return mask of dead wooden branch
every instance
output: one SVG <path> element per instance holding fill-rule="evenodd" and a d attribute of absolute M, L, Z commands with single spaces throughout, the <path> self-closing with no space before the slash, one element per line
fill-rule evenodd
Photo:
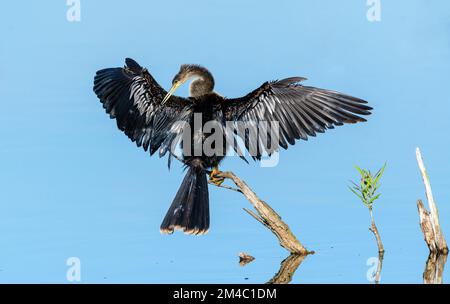
<path fill-rule="evenodd" d="M 240 193 L 241 193 L 243 192 L 239 189 L 227 186 L 228 185 L 221 185 L 217 184 L 210 180 L 209 179 L 208 183 L 217 187 L 218 187 L 234 191 Z"/>
<path fill-rule="evenodd" d="M 424 208 L 422 203 L 422 213 L 418 202 L 419 213 L 421 217 L 421 223 L 422 231 L 424 231 L 424 236 L 428 246 L 430 248 L 430 252 L 435 252 L 443 254 L 448 254 L 448 247 L 440 226 L 439 219 L 438 210 L 432 194 L 431 185 L 429 179 L 423 160 L 421 153 L 419 148 L 416 148 L 416 156 L 418 164 L 422 177 L 425 187 L 426 194 L 429 206 L 430 212 L 424 213 Z M 430 227 L 426 227 L 428 235 L 426 235 L 423 227 L 422 226 L 422 221 L 426 225 L 431 226 L 432 233 L 428 232 L 429 228 Z M 429 238 L 433 236 L 435 246 L 430 246 L 428 242 L 434 242 Z"/>
<path fill-rule="evenodd" d="M 284 260 L 281 264 L 279 271 L 275 274 L 273 278 L 266 283 L 268 284 L 286 284 L 290 283 L 296 270 L 297 270 L 299 266 L 303 261 L 305 259 L 305 255 L 292 254 Z"/>
<path fill-rule="evenodd" d="M 239 178 L 232 172 L 219 172 L 216 177 L 232 180 L 234 184 L 238 187 L 238 192 L 242 193 L 252 205 L 255 209 L 256 213 L 249 210 L 245 209 L 250 215 L 256 219 L 275 234 L 279 241 L 281 246 L 293 254 L 306 255 L 312 253 L 305 248 L 298 240 L 291 231 L 287 224 L 283 222 L 280 216 L 266 203 L 259 198 L 244 181 Z"/>
<path fill-rule="evenodd" d="M 419 147 L 416 150 L 416 155 L 419 167 L 423 180 L 430 211 L 426 210 L 421 199 L 417 200 L 417 204 L 420 220 L 420 226 L 424 236 L 425 241 L 429 249 L 430 253 L 426 263 L 425 269 L 423 275 L 423 282 L 426 284 L 442 284 L 443 280 L 442 278 L 445 264 L 447 259 L 448 247 L 440 226 L 437 206 L 434 200 L 429 179 L 423 160 Z"/>
<path fill-rule="evenodd" d="M 430 213 L 426 210 L 423 204 L 422 200 L 418 199 L 417 204 L 420 219 L 420 223 L 421 229 L 423 233 L 425 241 L 431 253 L 433 253 L 437 252 L 435 237 L 430 217 Z"/>
<path fill-rule="evenodd" d="M 385 252 L 384 247 L 382 243 L 380 235 L 374 220 L 372 209 L 373 208 L 369 208 L 370 215 L 371 219 L 371 226 L 369 229 L 374 235 L 376 239 L 378 248 L 378 252 L 382 255 Z"/>

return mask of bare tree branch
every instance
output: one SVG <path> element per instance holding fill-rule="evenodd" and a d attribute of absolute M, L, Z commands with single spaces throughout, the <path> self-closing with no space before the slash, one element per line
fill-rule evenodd
<path fill-rule="evenodd" d="M 384 247 L 382 243 L 380 235 L 374 220 L 372 208 L 369 208 L 370 215 L 371 219 L 371 226 L 369 229 L 375 236 L 377 242 L 378 250 L 379 253 L 382 254 L 385 252 Z"/>
<path fill-rule="evenodd" d="M 430 213 L 426 210 L 423 204 L 422 200 L 418 199 L 417 204 L 420 219 L 420 223 L 421 229 L 423 233 L 425 241 L 431 253 L 433 253 L 437 252 L 435 237 L 430 217 Z"/>
<path fill-rule="evenodd" d="M 219 178 L 230 179 L 237 186 L 239 191 L 243 194 L 256 210 L 257 214 L 249 210 L 245 209 L 249 214 L 274 233 L 283 248 L 294 254 L 305 255 L 312 253 L 314 253 L 309 251 L 302 245 L 291 231 L 287 224 L 283 222 L 281 218 L 268 204 L 261 200 L 249 186 L 232 172 L 220 172 L 215 176 Z M 215 185 L 224 188 L 228 188 L 221 185 Z"/>
<path fill-rule="evenodd" d="M 421 153 L 419 148 L 416 148 L 416 156 L 419 168 L 421 173 L 425 188 L 427 198 L 430 210 L 429 215 L 430 220 L 432 229 L 434 233 L 434 240 L 436 245 L 436 249 L 439 253 L 448 254 L 448 247 L 440 226 L 439 219 L 438 210 L 432 194 L 431 186 L 430 182 L 423 160 Z"/>

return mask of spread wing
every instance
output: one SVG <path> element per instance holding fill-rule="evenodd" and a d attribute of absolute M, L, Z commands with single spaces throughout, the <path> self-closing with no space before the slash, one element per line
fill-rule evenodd
<path fill-rule="evenodd" d="M 139 146 L 143 147 L 146 152 L 149 148 L 151 154 L 158 150 L 162 144 L 166 141 L 172 124 L 179 117 L 186 117 L 191 104 L 189 100 L 181 97 L 173 96 L 163 105 L 160 104 L 167 93 L 155 80 L 145 68 L 141 67 L 138 63 L 127 57 L 125 68 L 109 68 L 97 71 L 94 81 L 94 85 L 93 90 L 100 100 L 104 108 L 111 118 L 116 119 L 118 128 L 124 132 L 129 138 Z"/>
<path fill-rule="evenodd" d="M 369 115 L 372 108 L 366 105 L 366 101 L 334 91 L 300 85 L 306 78 L 296 77 L 264 83 L 262 86 L 241 98 L 227 99 L 224 103 L 224 112 L 227 120 L 235 122 L 234 132 L 241 138 L 250 154 L 255 159 L 260 159 L 264 152 L 270 155 L 280 146 L 287 150 L 288 145 L 294 145 L 297 139 L 307 140 L 309 136 L 314 136 L 327 130 L 346 123 L 354 123 L 367 121 L 359 115 Z M 276 124 L 272 122 L 277 122 L 279 132 L 273 136 Z M 267 125 L 260 124 L 267 121 Z"/>

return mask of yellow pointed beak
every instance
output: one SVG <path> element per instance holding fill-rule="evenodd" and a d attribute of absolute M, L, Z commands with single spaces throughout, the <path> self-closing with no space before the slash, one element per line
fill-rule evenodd
<path fill-rule="evenodd" d="M 177 82 L 173 84 L 171 88 L 162 101 L 161 105 L 164 105 L 170 97 L 174 94 L 176 90 L 181 84 L 181 82 Z"/>

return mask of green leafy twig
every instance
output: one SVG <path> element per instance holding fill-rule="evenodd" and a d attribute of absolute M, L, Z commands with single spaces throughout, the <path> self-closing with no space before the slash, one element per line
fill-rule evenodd
<path fill-rule="evenodd" d="M 372 210 L 374 202 L 380 197 L 380 193 L 376 193 L 380 186 L 379 182 L 384 172 L 386 166 L 386 162 L 381 169 L 377 173 L 373 174 L 368 170 L 362 169 L 357 166 L 355 166 L 358 171 L 360 175 L 360 185 L 352 181 L 353 186 L 348 188 L 368 207 L 370 213 L 371 221 L 371 226 L 369 229 L 375 236 L 377 243 L 379 252 L 381 257 L 384 253 L 384 247 L 382 243 L 381 238 L 375 223 Z"/>
<path fill-rule="evenodd" d="M 348 186 L 350 190 L 370 209 L 372 209 L 374 202 L 380 197 L 380 193 L 376 193 L 379 188 L 380 184 L 379 183 L 380 179 L 384 172 L 386 166 L 386 162 L 381 169 L 377 173 L 373 175 L 370 170 L 361 169 L 359 166 L 355 166 L 361 176 L 359 185 L 351 180 L 353 187 Z"/>

